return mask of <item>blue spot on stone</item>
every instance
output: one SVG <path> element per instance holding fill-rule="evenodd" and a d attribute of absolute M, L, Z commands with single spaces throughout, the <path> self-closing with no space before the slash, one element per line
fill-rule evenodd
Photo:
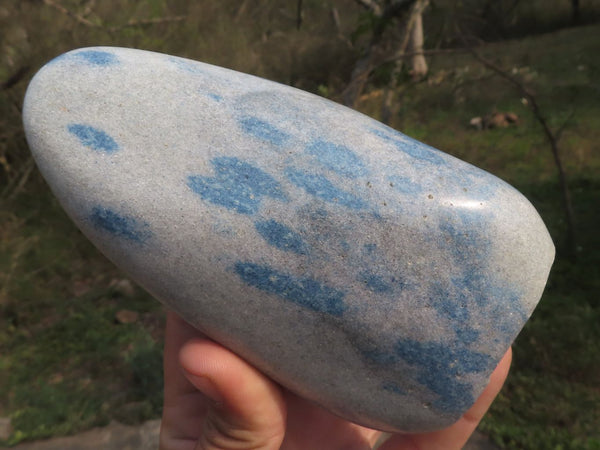
<path fill-rule="evenodd" d="M 391 351 L 371 348 L 369 349 L 364 348 L 360 348 L 361 353 L 367 358 L 372 361 L 378 364 L 383 365 L 389 365 L 394 364 L 398 361 L 398 357 L 393 353 Z"/>
<path fill-rule="evenodd" d="M 367 243 L 369 244 L 364 244 L 363 248 L 368 255 L 372 255 L 376 250 L 377 249 L 377 245 L 373 243 Z"/>
<path fill-rule="evenodd" d="M 340 248 L 345 252 L 350 252 L 352 248 L 352 247 L 346 240 L 342 240 L 340 243 Z"/>
<path fill-rule="evenodd" d="M 470 406 L 474 401 L 470 384 L 461 382 L 460 377 L 466 374 L 486 371 L 490 369 L 493 363 L 492 359 L 489 355 L 472 351 L 463 347 L 456 348 L 449 344 L 444 344 L 429 342 L 421 342 L 410 339 L 405 339 L 397 342 L 394 350 L 397 356 L 401 358 L 406 362 L 417 367 L 418 373 L 417 380 L 439 396 L 432 406 L 446 412 L 461 411 Z"/>
<path fill-rule="evenodd" d="M 423 192 L 423 186 L 413 181 L 407 177 L 397 176 L 391 176 L 389 179 L 392 187 L 401 192 L 405 194 L 412 195 L 417 195 Z"/>
<path fill-rule="evenodd" d="M 404 135 L 390 128 L 372 128 L 371 132 L 382 139 L 393 144 L 396 148 L 415 159 L 428 162 L 437 165 L 445 165 L 446 162 L 439 152 L 431 147 L 414 139 Z"/>
<path fill-rule="evenodd" d="M 480 261 L 489 248 L 489 243 L 482 232 L 480 231 L 485 225 L 486 218 L 479 214 L 456 210 L 453 214 L 441 218 L 439 228 L 442 233 L 451 239 L 450 247 L 454 255 L 462 261 L 471 262 L 476 258 Z"/>
<path fill-rule="evenodd" d="M 366 272 L 360 273 L 359 280 L 364 284 L 366 288 L 376 293 L 388 293 L 392 291 L 392 286 L 385 281 L 384 278 L 378 275 Z"/>
<path fill-rule="evenodd" d="M 487 303 L 491 310 L 491 315 L 500 318 L 492 325 L 501 332 L 499 334 L 507 338 L 504 343 L 508 345 L 519 331 L 528 318 L 528 314 L 521 300 L 522 296 L 512 287 L 497 283 L 491 283 L 487 288 L 488 296 L 485 303 Z"/>
<path fill-rule="evenodd" d="M 265 172 L 235 157 L 219 157 L 210 161 L 215 169 L 215 177 L 209 177 L 198 175 L 189 176 L 187 180 L 188 187 L 202 198 L 212 203 L 242 214 L 253 214 L 257 212 L 264 197 L 269 197 L 281 200 L 286 200 L 279 184 L 275 179 Z"/>
<path fill-rule="evenodd" d="M 400 395 L 407 395 L 407 394 L 406 390 L 402 389 L 398 384 L 391 382 L 387 382 L 382 385 L 382 388 L 387 391 Z"/>
<path fill-rule="evenodd" d="M 274 220 L 270 219 L 271 220 L 256 222 L 255 226 L 260 235 L 271 245 L 283 251 L 290 251 L 299 254 L 307 254 L 307 246 L 300 235 L 290 228 Z"/>
<path fill-rule="evenodd" d="M 308 193 L 331 203 L 335 203 L 355 210 L 362 209 L 366 207 L 365 203 L 357 197 L 334 186 L 328 179 L 321 175 L 303 172 L 292 168 L 287 168 L 285 172 L 289 180 L 297 186 L 302 188 Z"/>
<path fill-rule="evenodd" d="M 361 159 L 351 150 L 345 146 L 322 140 L 318 140 L 313 142 L 306 147 L 306 152 L 314 157 L 322 164 L 329 169 L 340 175 L 345 177 L 354 178 L 365 175 L 367 171 Z"/>
<path fill-rule="evenodd" d="M 151 237 L 152 233 L 150 231 L 148 223 L 139 220 L 133 217 L 119 214 L 108 208 L 97 206 L 92 209 L 90 217 L 92 224 L 97 228 L 108 232 L 115 236 L 127 239 L 128 240 L 142 243 Z"/>
<path fill-rule="evenodd" d="M 441 282 L 434 281 L 431 286 L 431 297 L 434 301 L 433 305 L 439 315 L 447 319 L 456 327 L 463 327 L 468 321 L 470 316 L 468 306 L 468 300 L 466 297 L 466 293 L 458 289 L 456 294 L 450 293 Z"/>
<path fill-rule="evenodd" d="M 86 50 L 75 53 L 76 58 L 82 58 L 86 62 L 93 65 L 100 66 L 104 66 L 115 65 L 119 63 L 118 58 L 113 54 L 109 52 L 96 50 Z"/>
<path fill-rule="evenodd" d="M 346 309 L 343 299 L 345 295 L 342 291 L 332 288 L 314 279 L 307 277 L 297 277 L 276 270 L 270 267 L 249 262 L 239 262 L 235 264 L 234 270 L 244 282 L 265 292 L 273 294 L 313 311 L 325 313 L 337 317 L 342 316 Z"/>
<path fill-rule="evenodd" d="M 456 329 L 456 335 L 458 340 L 468 345 L 475 342 L 480 337 L 480 332 L 469 327 L 460 328 Z"/>
<path fill-rule="evenodd" d="M 279 146 L 283 145 L 289 140 L 290 136 L 286 133 L 280 130 L 271 124 L 265 121 L 252 116 L 246 116 L 238 120 L 243 130 L 248 133 L 261 140 L 269 142 L 274 145 Z"/>
<path fill-rule="evenodd" d="M 448 286 L 438 282 L 431 284 L 430 298 L 437 299 L 433 304 L 439 315 L 447 319 L 452 326 L 458 340 L 469 345 L 480 337 L 480 332 L 470 325 L 470 310 L 474 305 L 487 311 L 491 315 L 498 318 L 491 326 L 505 336 L 514 337 L 527 317 L 517 292 L 512 287 L 500 282 L 494 274 L 486 271 L 489 261 L 491 244 L 484 230 L 488 219 L 471 211 L 457 209 L 441 219 L 439 229 L 445 238 L 443 241 L 454 260 L 453 264 L 454 270 Z M 518 314 L 518 320 L 512 313 Z"/>
<path fill-rule="evenodd" d="M 209 96 L 208 97 L 218 102 L 221 102 L 223 99 L 224 98 L 220 95 L 213 93 L 209 93 L 205 95 Z"/>
<path fill-rule="evenodd" d="M 69 132 L 77 137 L 84 146 L 97 150 L 109 153 L 117 151 L 119 147 L 115 140 L 105 132 L 91 126 L 83 124 L 71 124 L 67 126 Z"/>
<path fill-rule="evenodd" d="M 328 214 L 326 210 L 321 208 L 315 210 L 310 213 L 310 218 L 315 221 L 318 222 L 327 220 L 328 216 Z"/>
<path fill-rule="evenodd" d="M 205 71 L 200 64 L 198 64 L 193 61 L 182 58 L 176 57 L 169 57 L 169 60 L 179 69 L 189 73 L 196 74 L 201 74 L 205 73 Z"/>

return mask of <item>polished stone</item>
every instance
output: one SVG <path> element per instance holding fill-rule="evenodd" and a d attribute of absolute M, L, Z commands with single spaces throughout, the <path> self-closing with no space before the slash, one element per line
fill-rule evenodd
<path fill-rule="evenodd" d="M 355 422 L 387 430 L 420 431 L 444 427 L 458 419 L 480 394 L 494 368 L 532 312 L 543 291 L 554 254 L 552 241 L 536 210 L 520 193 L 494 176 L 406 136 L 370 118 L 322 98 L 263 79 L 180 58 L 136 50 L 106 47 L 74 50 L 48 63 L 31 81 L 24 104 L 24 121 L 28 142 L 42 173 L 74 222 L 111 259 L 141 285 L 205 333 L 230 348 L 288 388 Z"/>

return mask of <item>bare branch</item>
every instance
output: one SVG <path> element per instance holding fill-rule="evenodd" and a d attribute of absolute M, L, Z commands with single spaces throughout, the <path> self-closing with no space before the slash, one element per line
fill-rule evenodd
<path fill-rule="evenodd" d="M 337 38 L 345 44 L 349 49 L 353 49 L 354 46 L 350 39 L 342 33 L 342 28 L 340 19 L 338 11 L 336 7 L 331 7 L 330 11 L 332 23 L 335 28 L 337 34 Z"/>
<path fill-rule="evenodd" d="M 459 48 L 452 48 L 448 49 L 440 49 L 424 50 L 417 52 L 408 52 L 396 54 L 388 58 L 382 60 L 377 64 L 384 64 L 393 62 L 399 59 L 406 59 L 418 55 L 433 56 L 438 55 L 453 54 L 470 53 L 471 49 Z"/>
<path fill-rule="evenodd" d="M 20 193 L 27 182 L 35 166 L 34 159 L 30 156 L 29 157 L 24 165 L 20 175 L 14 179 L 12 183 L 3 190 L 2 194 L 2 198 L 10 200 Z"/>
<path fill-rule="evenodd" d="M 347 106 L 354 107 L 355 101 L 360 95 L 372 71 L 376 66 L 374 62 L 382 59 L 379 55 L 382 49 L 381 41 L 387 24 L 392 20 L 400 16 L 404 11 L 412 6 L 418 0 L 396 0 L 390 2 L 382 12 L 373 28 L 370 42 L 365 53 L 356 63 L 352 72 L 350 81 L 342 93 L 343 102 Z M 375 4 L 372 0 L 355 0 L 364 5 Z M 405 53 L 405 46 L 401 53 Z"/>
<path fill-rule="evenodd" d="M 576 255 L 576 247 L 575 224 L 574 213 L 566 175 L 560 154 L 558 142 L 563 130 L 564 125 L 556 132 L 553 131 L 549 124 L 538 103 L 534 92 L 523 83 L 507 71 L 485 58 L 474 49 L 467 47 L 472 56 L 486 67 L 513 85 L 526 100 L 535 118 L 543 130 L 551 149 L 555 165 L 558 171 L 560 184 L 563 198 L 564 209 L 567 226 L 567 243 L 569 251 L 572 255 Z M 464 42 L 464 37 L 461 32 L 460 35 Z"/>
<path fill-rule="evenodd" d="M 390 18 L 399 16 L 403 12 L 412 6 L 417 0 L 395 0 L 390 3 L 383 11 L 382 18 Z"/>
<path fill-rule="evenodd" d="M 420 1 L 416 1 L 413 5 L 409 16 L 404 26 L 403 37 L 394 54 L 395 63 L 392 72 L 390 81 L 385 90 L 384 98 L 382 102 L 381 113 L 381 121 L 389 125 L 393 114 L 393 100 L 395 92 L 397 88 L 397 83 L 398 77 L 402 70 L 404 64 L 403 57 L 406 53 L 417 18 L 421 13 Z M 417 53 L 422 56 L 422 52 Z"/>
<path fill-rule="evenodd" d="M 572 23 L 577 24 L 580 20 L 581 16 L 580 7 L 580 1 L 578 0 L 571 0 L 572 8 Z"/>
<path fill-rule="evenodd" d="M 424 37 L 423 28 L 423 20 L 422 16 L 425 9 L 429 5 L 429 0 L 418 0 L 414 5 L 412 9 L 410 23 L 411 21 L 411 28 L 409 48 L 416 54 L 411 59 L 411 65 L 412 77 L 416 80 L 424 78 L 428 72 L 428 65 L 423 52 Z"/>
<path fill-rule="evenodd" d="M 129 20 L 126 24 L 112 27 L 109 28 L 110 31 L 117 31 L 124 28 L 131 27 L 157 24 L 171 22 L 177 22 L 185 20 L 188 16 L 172 16 L 168 17 L 156 18 L 151 19 Z"/>
<path fill-rule="evenodd" d="M 166 17 L 147 19 L 142 19 L 138 20 L 130 19 L 126 24 L 107 28 L 110 31 L 117 31 L 124 28 L 131 27 L 157 24 L 169 22 L 177 22 L 185 20 L 188 16 L 169 16 L 171 17 Z M 69 10 L 54 0 L 43 0 L 44 4 L 49 6 L 70 17 L 79 23 L 89 27 L 97 28 L 102 26 L 92 22 L 81 15 Z M 95 1 L 91 0 L 86 6 L 84 14 L 89 14 L 95 3 Z"/>
<path fill-rule="evenodd" d="M 96 2 L 96 0 L 89 0 L 85 6 L 81 15 L 83 17 L 85 17 L 89 15 L 92 11 L 95 6 Z"/>
<path fill-rule="evenodd" d="M 244 15 L 248 5 L 248 0 L 243 0 L 240 5 L 236 13 L 234 18 L 234 22 L 239 22 L 240 18 Z"/>
<path fill-rule="evenodd" d="M 70 17 L 79 23 L 85 25 L 89 27 L 97 27 L 99 26 L 85 18 L 80 15 L 69 10 L 60 4 L 52 0 L 43 0 L 44 4 L 53 8 L 66 15 Z"/>
<path fill-rule="evenodd" d="M 565 129 L 573 117 L 575 112 L 574 110 L 571 110 L 567 118 L 556 131 L 555 133 L 557 140 L 560 140 Z"/>
<path fill-rule="evenodd" d="M 26 75 L 30 68 L 29 66 L 22 66 L 13 74 L 6 80 L 0 83 L 0 91 L 8 90 L 19 82 Z"/>
<path fill-rule="evenodd" d="M 371 11 L 375 16 L 380 17 L 383 15 L 383 10 L 381 6 L 377 1 L 373 0 L 355 0 L 357 3 Z"/>
<path fill-rule="evenodd" d="M 296 27 L 299 31 L 301 27 L 303 22 L 304 17 L 303 6 L 303 0 L 297 0 L 297 8 L 296 23 Z"/>
<path fill-rule="evenodd" d="M 335 27 L 338 34 L 341 34 L 341 25 L 340 20 L 339 13 L 336 7 L 332 7 L 331 10 L 331 15 L 332 21 Z"/>

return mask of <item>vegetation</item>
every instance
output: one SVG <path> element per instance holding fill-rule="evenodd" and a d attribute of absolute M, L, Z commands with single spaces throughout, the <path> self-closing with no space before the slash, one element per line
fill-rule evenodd
<path fill-rule="evenodd" d="M 123 275 L 98 253 L 69 221 L 36 170 L 26 146 L 19 111 L 27 81 L 42 64 L 63 51 L 87 45 L 116 45 L 149 49 L 193 58 L 270 78 L 339 100 L 355 64 L 370 41 L 372 14 L 351 0 L 304 0 L 302 20 L 298 20 L 296 3 L 282 0 L 224 0 L 220 2 L 189 2 L 182 0 L 136 0 L 99 2 L 76 0 L 5 0 L 0 7 L 0 196 L 0 416 L 10 416 L 14 430 L 6 444 L 75 432 L 113 420 L 132 423 L 161 415 L 163 310 L 156 300 L 123 280 Z M 590 23 L 573 27 L 572 3 L 566 0 L 515 1 L 433 0 L 424 16 L 425 48 L 436 50 L 428 55 L 429 73 L 423 80 L 413 81 L 406 67 L 398 73 L 388 62 L 376 66 L 355 107 L 378 119 L 391 75 L 395 75 L 393 127 L 496 174 L 521 190 L 541 212 L 558 248 L 557 258 L 543 300 L 516 342 L 514 364 L 507 384 L 480 427 L 500 447 L 514 449 L 600 449 L 600 239 L 596 230 L 600 219 L 600 155 L 596 147 L 600 139 L 600 26 L 593 23 L 600 15 L 600 1 L 581 1 L 578 21 Z M 532 90 L 549 125 L 556 131 L 573 201 L 577 247 L 575 256 L 567 253 L 566 228 L 556 167 L 544 132 L 517 89 L 460 48 L 466 35 L 470 45 L 478 39 L 494 42 L 478 47 L 478 52 Z M 470 119 L 496 112 L 515 112 L 519 122 L 506 128 L 478 130 L 469 126 Z M 137 320 L 122 320 L 118 313 L 125 309 L 137 312 Z M 388 27 L 383 43 L 393 42 L 394 27 Z"/>

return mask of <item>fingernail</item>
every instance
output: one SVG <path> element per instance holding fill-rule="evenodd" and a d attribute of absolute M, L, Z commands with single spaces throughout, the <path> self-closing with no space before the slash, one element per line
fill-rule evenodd
<path fill-rule="evenodd" d="M 190 380 L 199 391 L 207 397 L 214 402 L 218 403 L 222 403 L 223 399 L 219 392 L 210 378 L 202 376 L 188 374 L 188 377 Z"/>

